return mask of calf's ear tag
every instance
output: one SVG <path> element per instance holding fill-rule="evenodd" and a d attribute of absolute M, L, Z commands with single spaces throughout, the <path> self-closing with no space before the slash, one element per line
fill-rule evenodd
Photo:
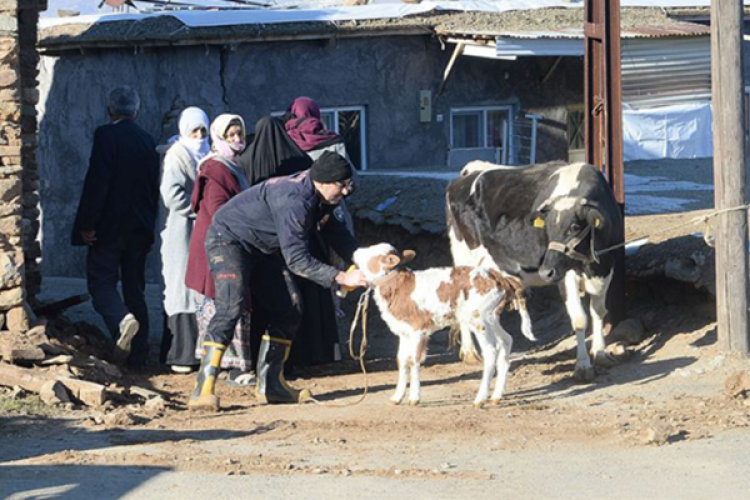
<path fill-rule="evenodd" d="M 599 228 L 601 226 L 601 222 L 600 218 L 597 217 L 594 221 L 594 226 L 595 228 Z"/>
<path fill-rule="evenodd" d="M 545 222 L 543 218 L 538 217 L 533 220 L 533 226 L 537 228 L 544 228 L 545 226 Z"/>

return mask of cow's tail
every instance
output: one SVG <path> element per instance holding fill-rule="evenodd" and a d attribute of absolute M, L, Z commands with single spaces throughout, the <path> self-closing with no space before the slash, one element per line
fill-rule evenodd
<path fill-rule="evenodd" d="M 521 330 L 523 335 L 529 340 L 533 342 L 537 342 L 538 340 L 533 333 L 531 319 L 527 309 L 525 297 L 521 294 L 521 295 L 516 297 L 516 302 L 515 306 L 521 317 Z"/>
<path fill-rule="evenodd" d="M 504 307 L 517 310 L 521 317 L 521 330 L 524 337 L 533 342 L 538 341 L 533 332 L 531 319 L 527 307 L 525 293 L 521 280 L 498 271 L 494 271 L 495 279 L 500 287 L 506 292 L 507 299 L 503 300 L 498 307 L 498 315 Z"/>

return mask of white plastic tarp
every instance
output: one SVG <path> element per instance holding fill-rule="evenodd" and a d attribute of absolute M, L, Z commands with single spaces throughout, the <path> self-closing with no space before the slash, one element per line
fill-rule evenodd
<path fill-rule="evenodd" d="M 623 109 L 623 123 L 624 161 L 664 158 L 679 159 L 709 157 L 713 155 L 712 130 L 712 113 L 710 101 L 699 102 L 641 109 Z"/>
<path fill-rule="evenodd" d="M 112 21 L 137 20 L 166 15 L 175 17 L 189 27 L 223 26 L 249 24 L 269 24 L 320 21 L 340 21 L 397 18 L 436 10 L 455 11 L 500 12 L 515 10 L 527 10 L 556 7 L 561 8 L 579 8 L 583 6 L 583 0 L 472 0 L 440 2 L 428 0 L 416 5 L 399 2 L 378 2 L 363 6 L 339 6 L 319 8 L 303 5 L 295 10 L 252 9 L 208 11 L 204 10 L 198 11 L 181 10 L 144 14 L 98 14 L 59 18 L 45 18 L 40 21 L 40 26 L 44 28 L 65 24 L 89 24 Z M 710 6 L 710 0 L 621 0 L 621 6 L 680 7 Z M 49 10 L 66 9 L 65 0 L 51 0 Z M 282 0 L 279 4 L 282 8 L 296 2 L 286 2 Z M 187 4 L 191 0 L 181 0 Z M 750 5 L 750 0 L 744 2 Z"/>

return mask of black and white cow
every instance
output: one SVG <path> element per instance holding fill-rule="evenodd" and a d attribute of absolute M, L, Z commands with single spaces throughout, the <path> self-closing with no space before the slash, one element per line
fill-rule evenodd
<path fill-rule="evenodd" d="M 621 242 L 623 224 L 620 209 L 605 179 L 596 167 L 583 163 L 570 164 L 552 163 L 519 168 L 504 167 L 483 162 L 471 162 L 463 169 L 461 177 L 451 182 L 447 189 L 447 222 L 452 254 L 456 266 L 494 266 L 504 272 L 521 279 L 526 287 L 540 286 L 563 281 L 566 305 L 578 342 L 575 378 L 588 381 L 594 377 L 593 366 L 585 345 L 588 318 L 580 296 L 581 285 L 590 298 L 592 333 L 591 353 L 596 364 L 608 364 L 612 362 L 605 351 L 603 324 L 606 313 L 606 295 L 613 276 L 615 252 L 596 253 Z M 462 333 L 462 352 L 464 356 L 475 354 L 473 342 Z"/>

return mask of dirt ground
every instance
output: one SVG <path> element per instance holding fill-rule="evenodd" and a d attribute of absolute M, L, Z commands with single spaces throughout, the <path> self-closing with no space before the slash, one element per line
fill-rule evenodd
<path fill-rule="evenodd" d="M 321 405 L 260 406 L 249 390 L 217 385 L 223 408 L 219 414 L 192 414 L 185 409 L 186 397 L 194 382 L 194 375 L 172 375 L 162 369 L 128 374 L 126 383 L 138 382 L 163 394 L 168 405 L 148 411 L 140 407 L 38 411 L 47 415 L 33 416 L 6 409 L 0 421 L 0 460 L 10 467 L 71 466 L 120 466 L 162 468 L 170 471 L 220 475 L 313 476 L 407 479 L 498 480 L 499 461 L 523 453 L 604 454 L 642 448 L 665 449 L 688 442 L 716 439 L 729 431 L 745 432 L 750 423 L 750 399 L 725 397 L 725 380 L 738 370 L 748 370 L 749 362 L 722 354 L 717 341 L 713 297 L 670 280 L 652 280 L 629 290 L 629 316 L 640 319 L 646 327 L 646 338 L 629 348 L 628 357 L 615 367 L 598 369 L 595 381 L 585 384 L 574 381 L 575 343 L 554 289 L 533 294 L 532 314 L 541 345 L 523 342 L 518 335 L 504 402 L 477 410 L 471 403 L 479 384 L 481 366 L 460 363 L 444 332 L 434 337 L 423 373 L 422 402 L 419 407 L 395 406 L 387 402 L 396 385 L 395 337 L 385 329 L 373 304 L 368 330 L 367 397 L 358 405 L 365 381 L 356 362 L 350 360 L 307 370 L 292 383 L 312 389 Z M 630 218 L 629 234 L 673 224 L 675 220 L 661 216 Z M 346 339 L 355 297 L 350 297 L 345 305 L 347 316 L 340 334 Z M 511 331 L 517 318 L 505 318 Z M 611 498 L 631 498 L 621 491 Z"/>

